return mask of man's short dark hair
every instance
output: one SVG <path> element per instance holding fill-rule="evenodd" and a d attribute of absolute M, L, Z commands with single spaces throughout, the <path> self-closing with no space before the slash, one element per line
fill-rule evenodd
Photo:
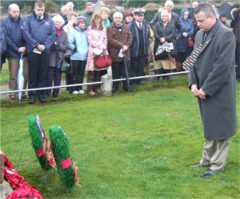
<path fill-rule="evenodd" d="M 42 8 L 45 7 L 43 2 L 41 0 L 37 0 L 34 5 L 36 7 Z"/>
<path fill-rule="evenodd" d="M 86 8 L 88 6 L 92 6 L 93 8 L 93 4 L 91 2 L 87 2 L 86 4 Z"/>
<path fill-rule="evenodd" d="M 212 5 L 208 3 L 200 3 L 194 10 L 194 14 L 199 14 L 197 13 L 201 12 L 205 13 L 206 17 L 210 17 L 208 16 L 210 15 L 216 16 L 215 10 L 214 10 Z"/>

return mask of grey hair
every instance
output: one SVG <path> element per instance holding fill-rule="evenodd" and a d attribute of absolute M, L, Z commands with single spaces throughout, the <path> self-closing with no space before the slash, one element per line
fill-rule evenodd
<path fill-rule="evenodd" d="M 8 10 L 11 10 L 13 8 L 19 8 L 19 6 L 17 4 L 13 3 L 8 6 Z"/>
<path fill-rule="evenodd" d="M 166 9 L 162 9 L 160 14 L 162 18 L 162 13 L 166 13 L 168 15 L 169 19 L 170 22 L 171 18 L 171 15 Z"/>
<path fill-rule="evenodd" d="M 165 8 L 167 4 L 171 4 L 174 8 L 174 4 L 172 0 L 167 0 L 165 3 Z"/>
<path fill-rule="evenodd" d="M 67 1 L 66 6 L 70 6 L 74 7 L 74 6 L 73 2 L 68 2 Z"/>
<path fill-rule="evenodd" d="M 60 21 L 62 26 L 65 22 L 63 18 L 58 14 L 58 15 L 53 16 L 52 18 L 53 22 L 58 21 Z"/>
<path fill-rule="evenodd" d="M 61 8 L 61 10 L 66 9 L 67 9 L 67 6 L 65 5 L 64 4 Z"/>
<path fill-rule="evenodd" d="M 113 15 L 113 18 L 118 17 L 122 17 L 123 19 L 123 14 L 122 13 L 117 11 L 117 13 L 116 11 Z"/>

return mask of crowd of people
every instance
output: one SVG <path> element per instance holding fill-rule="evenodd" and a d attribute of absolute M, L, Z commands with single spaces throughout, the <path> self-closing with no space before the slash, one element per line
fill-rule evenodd
<path fill-rule="evenodd" d="M 61 12 L 51 18 L 45 11 L 45 5 L 41 0 L 37 0 L 34 5 L 33 13 L 23 18 L 21 16 L 18 4 L 10 4 L 8 10 L 9 15 L 1 20 L 1 68 L 4 61 L 5 55 L 8 59 L 9 73 L 9 90 L 17 90 L 17 77 L 20 55 L 23 54 L 24 58 L 23 70 L 24 70 L 24 89 L 28 88 L 32 89 L 55 86 L 61 85 L 62 66 L 67 64 L 66 81 L 67 85 L 83 83 L 85 71 L 87 71 L 87 82 L 90 83 L 100 81 L 101 76 L 108 73 L 107 67 L 99 69 L 94 66 L 94 56 L 101 54 L 109 55 L 112 60 L 111 70 L 113 79 L 143 76 L 149 73 L 149 62 L 155 60 L 154 66 L 151 70 L 158 74 L 168 74 L 172 71 L 183 71 L 183 63 L 193 50 L 193 44 L 196 34 L 199 29 L 194 17 L 194 9 L 198 6 L 198 2 L 194 1 L 191 9 L 183 8 L 180 15 L 173 11 L 174 5 L 173 1 L 169 0 L 165 1 L 165 8 L 160 9 L 149 23 L 144 18 L 145 10 L 140 8 L 132 10 L 128 10 L 123 13 L 116 11 L 111 20 L 110 15 L 110 10 L 106 7 L 101 7 L 99 11 L 94 10 L 94 5 L 90 2 L 86 3 L 86 11 L 79 16 L 74 10 L 74 4 L 69 2 L 61 7 Z M 232 18 L 231 25 L 226 19 L 226 15 L 222 14 L 218 19 L 225 26 L 232 29 L 236 38 L 236 55 L 239 55 L 240 50 L 239 15 L 239 9 L 235 8 L 232 11 Z M 45 90 L 31 91 L 22 95 L 22 100 L 28 100 L 30 104 L 34 104 L 38 98 L 41 103 L 45 103 L 47 97 L 58 97 L 59 93 L 59 88 Z M 131 80 L 129 84 L 125 81 L 121 82 L 125 91 L 133 91 L 133 87 L 139 85 L 143 84 L 142 79 Z M 66 89 L 70 94 L 84 94 L 85 92 L 81 86 L 73 86 Z M 88 94 L 92 96 L 101 91 L 100 86 L 90 84 L 87 88 Z M 120 82 L 114 81 L 113 84 L 112 92 L 117 92 Z M 12 102 L 17 101 L 17 93 L 11 93 L 9 97 Z M 166 75 L 162 79 L 169 80 L 172 76 Z M 236 64 L 239 64 L 239 56 L 236 56 Z M 156 81 L 161 77 L 157 77 Z"/>

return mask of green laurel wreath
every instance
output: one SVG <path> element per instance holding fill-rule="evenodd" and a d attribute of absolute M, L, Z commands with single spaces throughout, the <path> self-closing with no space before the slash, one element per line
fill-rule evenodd
<path fill-rule="evenodd" d="M 52 167 L 50 162 L 47 157 L 46 153 L 47 147 L 43 150 L 44 140 L 45 138 L 46 140 L 46 136 L 40 124 L 39 116 L 37 115 L 30 115 L 28 118 L 28 125 L 29 131 L 32 141 L 32 145 L 36 153 L 36 155 L 42 168 L 45 170 L 50 170 Z M 39 155 L 39 151 L 43 151 L 42 152 L 41 156 Z"/>
<path fill-rule="evenodd" d="M 65 133 L 60 126 L 51 126 L 49 129 L 49 135 L 52 146 L 52 149 L 53 153 L 56 163 L 58 172 L 60 176 L 60 178 L 67 188 L 71 188 L 76 184 L 75 180 L 79 181 L 76 178 L 76 171 L 75 171 L 71 161 L 70 156 L 69 145 L 67 137 Z M 64 162 L 69 162 L 65 165 L 65 169 L 64 166 Z"/>

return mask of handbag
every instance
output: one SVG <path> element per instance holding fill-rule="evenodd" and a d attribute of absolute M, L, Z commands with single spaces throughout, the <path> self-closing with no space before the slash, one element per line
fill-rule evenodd
<path fill-rule="evenodd" d="M 66 72 L 64 73 L 68 72 L 69 66 L 69 64 L 65 61 L 63 61 L 63 62 L 60 69 L 61 72 Z"/>
<path fill-rule="evenodd" d="M 194 38 L 190 37 L 188 39 L 188 47 L 191 48 L 193 47 L 194 43 L 193 39 Z"/>
<path fill-rule="evenodd" d="M 94 56 L 93 60 L 94 62 L 94 67 L 97 69 L 103 69 L 108 67 L 112 65 L 112 60 L 110 56 L 105 54 L 105 53 L 102 54 Z"/>

